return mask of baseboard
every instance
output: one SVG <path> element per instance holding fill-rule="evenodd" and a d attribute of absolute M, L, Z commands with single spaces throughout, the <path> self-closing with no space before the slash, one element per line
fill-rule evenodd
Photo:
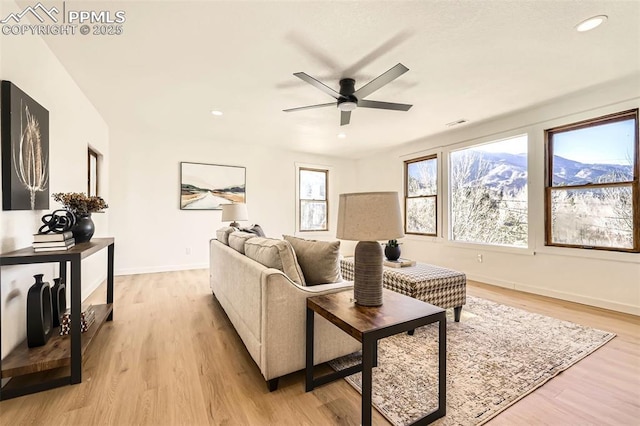
<path fill-rule="evenodd" d="M 480 275 L 470 274 L 466 274 L 467 279 L 497 286 L 510 289 L 514 289 L 516 288 L 514 283 Z"/>
<path fill-rule="evenodd" d="M 624 313 L 640 316 L 640 307 L 628 304 L 621 303 L 608 300 L 595 298 L 582 295 L 554 290 L 523 284 L 494 279 L 490 277 L 468 274 L 467 278 L 471 280 L 481 282 L 487 284 L 529 293 L 582 304 Z"/>
<path fill-rule="evenodd" d="M 624 313 L 640 316 L 640 307 L 608 300 L 589 297 L 572 293 L 564 292 L 520 284 L 515 284 L 515 290 L 531 293 L 554 298 L 578 303 Z"/>
<path fill-rule="evenodd" d="M 122 275 L 132 275 L 150 273 L 168 272 L 185 270 L 204 269 L 209 269 L 209 263 L 204 263 L 202 264 L 178 265 L 172 265 L 152 267 L 132 268 L 116 269 L 113 274 L 117 276 Z"/>

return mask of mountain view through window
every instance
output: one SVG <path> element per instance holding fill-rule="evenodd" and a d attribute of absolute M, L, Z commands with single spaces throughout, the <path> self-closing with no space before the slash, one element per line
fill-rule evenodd
<path fill-rule="evenodd" d="M 547 220 L 550 225 L 547 234 L 547 244 L 586 247 L 634 249 L 634 227 L 633 196 L 634 171 L 637 146 L 636 132 L 637 120 L 634 116 L 623 116 L 617 119 L 565 129 L 548 131 L 548 160 L 550 158 L 547 194 Z"/>
<path fill-rule="evenodd" d="M 527 135 L 517 137 L 450 152 L 450 178 L 451 238 L 455 241 L 522 247 L 528 247 L 528 187 L 527 182 L 528 174 Z"/>

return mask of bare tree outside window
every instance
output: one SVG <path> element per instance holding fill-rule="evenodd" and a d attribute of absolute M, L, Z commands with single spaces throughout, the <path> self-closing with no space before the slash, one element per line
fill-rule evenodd
<path fill-rule="evenodd" d="M 405 233 L 410 234 L 437 235 L 437 177 L 438 171 L 437 156 L 431 156 L 405 161 Z"/>
<path fill-rule="evenodd" d="M 299 226 L 300 231 L 324 231 L 328 230 L 328 202 L 327 198 L 328 186 L 328 171 L 317 169 L 299 168 Z"/>
<path fill-rule="evenodd" d="M 456 241 L 519 247 L 528 247 L 528 195 L 527 136 L 525 135 L 459 150 L 450 153 L 450 213 L 451 239 Z"/>
<path fill-rule="evenodd" d="M 547 168 L 545 201 L 546 205 L 546 245 L 640 252 L 638 216 L 638 124 L 638 110 L 632 110 L 552 129 L 546 130 L 547 158 Z"/>

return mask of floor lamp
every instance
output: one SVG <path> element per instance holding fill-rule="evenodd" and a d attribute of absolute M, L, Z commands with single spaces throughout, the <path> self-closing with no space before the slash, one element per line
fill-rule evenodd
<path fill-rule="evenodd" d="M 383 252 L 382 247 L 378 241 L 404 237 L 402 220 L 398 196 L 398 192 L 367 192 L 359 193 L 340 194 L 336 238 L 346 240 L 359 241 L 355 248 L 354 275 L 354 297 L 357 304 L 363 306 L 382 306 L 382 290 Z"/>

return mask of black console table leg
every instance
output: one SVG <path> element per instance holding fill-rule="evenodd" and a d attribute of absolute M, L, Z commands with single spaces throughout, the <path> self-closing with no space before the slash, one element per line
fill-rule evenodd
<path fill-rule="evenodd" d="M 112 309 L 110 313 L 107 318 L 107 321 L 113 321 L 113 306 L 114 284 L 114 245 L 113 243 L 108 246 L 107 261 L 107 303 L 112 305 Z"/>
<path fill-rule="evenodd" d="M 82 379 L 82 365 L 81 342 L 81 261 L 78 255 L 78 259 L 71 261 L 71 348 L 71 384 L 81 383 Z"/>

